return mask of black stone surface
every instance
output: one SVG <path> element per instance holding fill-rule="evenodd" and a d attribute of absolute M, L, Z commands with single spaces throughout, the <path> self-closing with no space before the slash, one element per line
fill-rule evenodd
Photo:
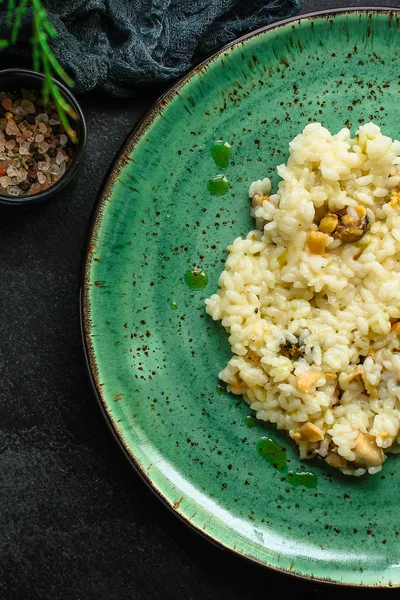
<path fill-rule="evenodd" d="M 48 205 L 29 208 L 0 208 L 0 580 L 0 600 L 111 600 L 206 599 L 235 600 L 260 597 L 326 598 L 343 592 L 334 587 L 310 582 L 263 569 L 216 547 L 195 533 L 166 508 L 148 488 L 126 460 L 105 422 L 89 383 L 81 343 L 79 313 L 79 291 L 81 260 L 90 215 L 105 173 L 130 129 L 155 98 L 154 93 L 140 93 L 140 99 L 124 102 L 108 100 L 95 95 L 81 99 L 88 126 L 88 144 L 86 156 L 79 176 L 62 195 Z M 304 0 L 302 12 L 326 8 L 345 6 L 345 2 L 316 2 Z M 352 589 L 352 597 L 389 594 L 390 590 L 368 591 Z M 386 4 L 369 0 L 368 6 Z"/>

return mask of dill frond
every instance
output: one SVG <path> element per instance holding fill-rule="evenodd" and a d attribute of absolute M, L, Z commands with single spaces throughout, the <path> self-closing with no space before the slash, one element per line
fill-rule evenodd
<path fill-rule="evenodd" d="M 7 23 L 10 29 L 10 39 L 0 40 L 0 49 L 17 43 L 24 15 L 31 13 L 32 19 L 32 34 L 31 38 L 33 69 L 44 74 L 43 92 L 45 103 L 53 102 L 61 122 L 72 141 L 76 141 L 77 135 L 70 120 L 76 120 L 78 116 L 72 106 L 66 101 L 54 79 L 55 76 L 69 87 L 73 87 L 74 82 L 61 65 L 50 47 L 49 40 L 56 37 L 56 32 L 48 18 L 47 13 L 42 4 L 42 0 L 0 0 L 0 5 L 7 1 Z"/>

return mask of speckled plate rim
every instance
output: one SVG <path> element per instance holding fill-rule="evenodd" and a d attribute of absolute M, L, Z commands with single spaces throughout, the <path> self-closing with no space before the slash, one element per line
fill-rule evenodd
<path fill-rule="evenodd" d="M 89 286 L 93 247 L 101 227 L 102 213 L 120 173 L 130 160 L 130 155 L 141 138 L 148 131 L 158 114 L 191 78 L 204 69 L 223 53 L 250 39 L 293 23 L 297 23 L 312 19 L 351 14 L 375 14 L 400 15 L 400 7 L 362 6 L 350 6 L 346 7 L 332 8 L 299 14 L 295 16 L 279 20 L 237 38 L 210 55 L 198 65 L 192 68 L 167 89 L 150 107 L 128 134 L 105 175 L 96 201 L 89 219 L 89 225 L 82 257 L 79 296 L 80 326 L 84 357 L 89 378 L 94 394 L 108 427 L 126 459 L 149 488 L 182 522 L 204 538 L 215 545 L 262 567 L 284 575 L 290 575 L 298 579 L 326 584 L 330 587 L 376 589 L 400 588 L 400 581 L 395 583 L 391 582 L 386 585 L 378 583 L 352 583 L 315 576 L 310 573 L 282 568 L 259 559 L 255 556 L 236 549 L 234 543 L 227 543 L 201 528 L 199 524 L 190 521 L 178 504 L 166 495 L 147 474 L 144 466 L 139 464 L 134 449 L 128 447 L 119 431 L 118 424 L 113 420 L 108 405 L 108 401 L 99 384 L 99 371 L 90 332 L 90 313 Z"/>

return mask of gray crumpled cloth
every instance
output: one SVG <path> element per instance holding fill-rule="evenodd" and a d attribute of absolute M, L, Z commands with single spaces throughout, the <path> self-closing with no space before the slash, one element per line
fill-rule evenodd
<path fill-rule="evenodd" d="M 105 91 L 117 96 L 131 96 L 140 85 L 171 83 L 206 56 L 236 37 L 280 19 L 294 15 L 301 6 L 298 0 L 83 0 L 45 0 L 44 4 L 58 35 L 52 43 L 53 50 L 60 61 L 72 75 L 76 82 L 75 91 L 80 93 L 95 90 Z M 0 38 L 6 34 L 4 10 L 0 14 Z M 29 23 L 27 18 L 22 35 L 29 34 Z"/>

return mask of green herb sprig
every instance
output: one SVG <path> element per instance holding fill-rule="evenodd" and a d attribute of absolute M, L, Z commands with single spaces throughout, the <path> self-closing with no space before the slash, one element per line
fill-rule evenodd
<path fill-rule="evenodd" d="M 57 35 L 48 17 L 41 0 L 7 0 L 7 24 L 11 31 L 9 39 L 0 40 L 0 49 L 17 43 L 24 15 L 30 12 L 32 16 L 32 35 L 30 39 L 32 49 L 33 69 L 44 74 L 43 94 L 45 103 L 53 102 L 61 122 L 72 141 L 76 141 L 76 132 L 71 123 L 71 119 L 76 120 L 78 115 L 71 105 L 65 100 L 53 78 L 55 75 L 68 86 L 73 88 L 74 82 L 61 65 L 54 54 L 48 41 Z M 5 0 L 0 0 L 0 5 L 4 4 Z"/>

